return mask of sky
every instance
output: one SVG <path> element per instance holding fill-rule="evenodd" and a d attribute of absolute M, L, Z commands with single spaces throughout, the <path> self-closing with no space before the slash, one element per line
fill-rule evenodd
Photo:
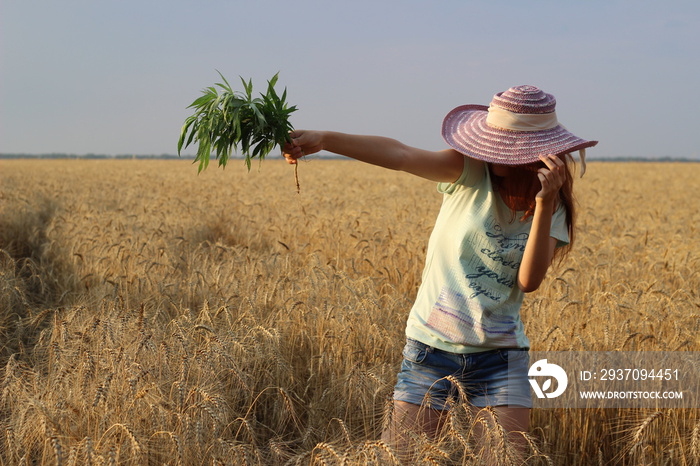
<path fill-rule="evenodd" d="M 300 109 L 292 115 L 292 124 L 299 129 L 320 129 L 388 136 L 425 149 L 447 148 L 439 133 L 443 117 L 453 108 L 463 104 L 488 104 L 494 94 L 515 85 L 532 84 L 556 96 L 558 120 L 580 137 L 601 142 L 587 153 L 590 158 L 635 157 L 671 157 L 700 159 L 697 139 L 700 103 L 700 3 L 696 0 L 529 0 L 393 0 L 284 0 L 60 0 L 1 0 L 0 5 L 0 153 L 142 155 L 176 154 L 180 129 L 201 89 L 219 81 L 218 70 L 236 87 L 238 76 L 252 80 L 255 90 L 265 91 L 266 81 L 279 71 L 278 89 L 288 88 L 288 101 Z M 192 145 L 184 154 L 196 152 Z"/>

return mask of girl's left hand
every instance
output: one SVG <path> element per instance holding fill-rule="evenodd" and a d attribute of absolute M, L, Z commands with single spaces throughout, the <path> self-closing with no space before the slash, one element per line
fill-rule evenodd
<path fill-rule="evenodd" d="M 540 168 L 537 175 L 540 181 L 542 189 L 536 195 L 536 200 L 541 200 L 547 202 L 552 202 L 556 199 L 560 189 L 566 180 L 566 165 L 563 160 L 552 154 L 545 155 L 540 155 L 540 159 L 546 164 L 547 168 Z"/>

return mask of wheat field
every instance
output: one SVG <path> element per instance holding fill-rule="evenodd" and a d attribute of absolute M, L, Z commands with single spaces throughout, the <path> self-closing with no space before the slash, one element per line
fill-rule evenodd
<path fill-rule="evenodd" d="M 247 172 L 242 162 L 222 170 L 211 167 L 199 175 L 189 161 L 123 160 L 1 160 L 0 165 L 0 249 L 1 415 L 0 464 L 239 465 L 396 464 L 395 452 L 377 440 L 391 410 L 389 401 L 401 357 L 405 320 L 419 284 L 427 242 L 441 199 L 432 182 L 350 161 L 314 160 L 299 164 L 301 194 L 296 193 L 292 168 L 279 160 L 268 160 Z M 700 210 L 700 163 L 591 163 L 587 175 L 575 184 L 580 214 L 577 242 L 566 261 L 551 271 L 539 291 L 527 296 L 522 315 L 534 350 L 651 351 L 700 351 Z M 700 465 L 700 417 L 696 409 L 637 410 L 625 409 L 545 409 L 532 411 L 527 464 L 576 465 Z M 468 407 L 458 403 L 441 435 L 437 440 L 417 439 L 416 464 L 480 465 L 480 453 L 473 440 Z M 500 452 L 499 464 L 515 463 L 496 431 L 486 445 Z"/>

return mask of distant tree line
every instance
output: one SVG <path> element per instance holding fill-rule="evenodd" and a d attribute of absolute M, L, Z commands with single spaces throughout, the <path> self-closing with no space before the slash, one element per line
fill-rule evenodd
<path fill-rule="evenodd" d="M 10 153 L 0 153 L 0 159 L 170 159 L 174 160 L 181 159 L 194 159 L 194 155 L 184 155 L 180 156 L 173 154 L 147 155 L 131 154 L 110 155 L 89 153 L 80 155 L 76 154 L 57 153 L 39 154 Z M 667 156 L 659 157 L 644 157 L 621 156 L 617 157 L 588 157 L 587 161 L 596 162 L 700 162 L 699 158 L 683 158 Z M 333 159 L 342 157 L 329 153 L 317 154 L 315 158 Z M 281 158 L 280 154 L 270 154 L 269 158 Z M 243 158 L 241 155 L 237 154 L 231 158 Z"/>
<path fill-rule="evenodd" d="M 42 154 L 19 154 L 8 153 L 4 154 L 0 154 L 0 158 L 7 159 L 23 159 L 27 158 L 38 159 L 181 159 L 192 159 L 195 157 L 184 155 L 181 157 L 172 154 L 150 155 L 128 154 L 111 155 L 101 154 L 95 154 L 91 153 L 78 155 L 76 154 L 56 153 Z"/>

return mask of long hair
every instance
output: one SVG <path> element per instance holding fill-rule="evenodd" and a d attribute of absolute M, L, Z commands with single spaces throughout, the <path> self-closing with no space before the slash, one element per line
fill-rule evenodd
<path fill-rule="evenodd" d="M 524 211 L 520 221 L 526 221 L 534 215 L 536 203 L 535 196 L 541 189 L 541 184 L 537 175 L 538 169 L 547 167 L 544 162 L 539 161 L 528 165 L 510 167 L 506 176 L 496 176 L 489 165 L 493 189 L 498 192 L 505 203 L 512 210 L 512 220 L 515 220 L 516 211 Z M 566 166 L 566 178 L 559 192 L 558 203 L 554 208 L 558 208 L 560 202 L 566 210 L 566 222 L 569 238 L 569 244 L 564 247 L 556 249 L 554 256 L 558 261 L 562 260 L 569 252 L 574 243 L 576 217 L 575 200 L 573 190 L 573 159 L 569 153 L 559 156 L 564 162 Z"/>

